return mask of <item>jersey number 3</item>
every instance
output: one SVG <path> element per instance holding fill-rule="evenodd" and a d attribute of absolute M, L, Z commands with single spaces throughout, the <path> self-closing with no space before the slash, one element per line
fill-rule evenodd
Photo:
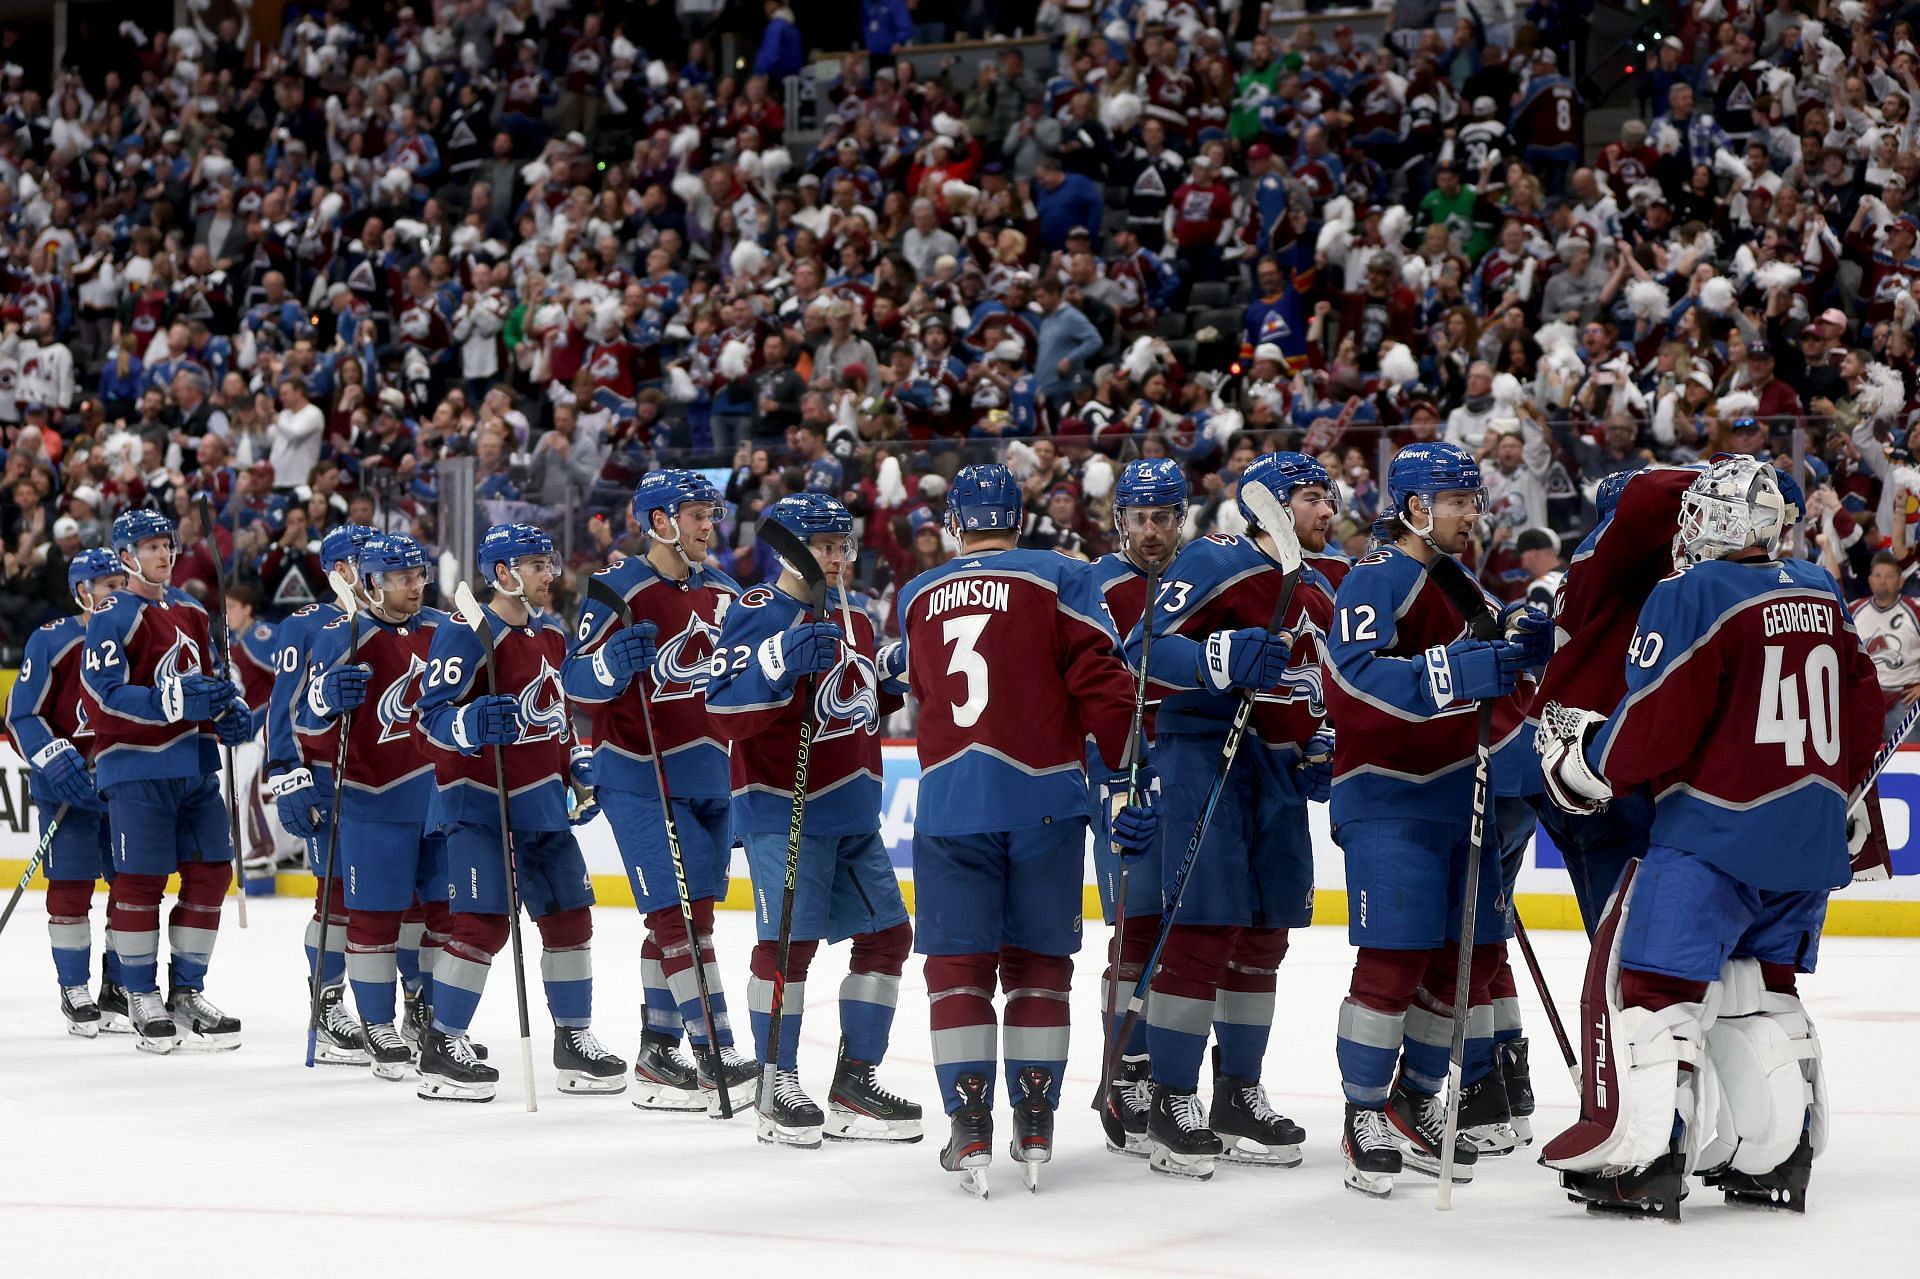
<path fill-rule="evenodd" d="M 978 614 L 955 617 L 944 621 L 942 630 L 943 642 L 954 645 L 947 671 L 948 675 L 960 675 L 965 681 L 965 699 L 954 704 L 953 719 L 956 727 L 967 728 L 978 722 L 988 703 L 989 668 L 983 655 L 978 652 L 977 647 L 990 615 Z"/>
<path fill-rule="evenodd" d="M 1815 647 L 1809 652 L 1805 666 L 1806 716 L 1801 716 L 1800 676 L 1781 676 L 1785 649 L 1774 644 L 1764 649 L 1764 666 L 1755 735 L 1756 744 L 1782 744 L 1788 766 L 1799 767 L 1805 765 L 1805 749 L 1809 736 L 1819 760 L 1830 767 L 1840 759 L 1840 678 L 1837 653 L 1830 646 Z"/>

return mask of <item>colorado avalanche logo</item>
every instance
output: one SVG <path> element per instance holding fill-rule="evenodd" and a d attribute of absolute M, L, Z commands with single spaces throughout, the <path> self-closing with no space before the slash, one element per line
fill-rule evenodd
<path fill-rule="evenodd" d="M 381 744 L 406 738 L 412 731 L 415 715 L 414 699 L 409 696 L 415 680 L 425 668 L 425 661 L 418 655 L 413 655 L 405 673 L 393 681 L 380 696 L 376 704 L 376 714 L 381 729 L 376 744 Z"/>
<path fill-rule="evenodd" d="M 201 652 L 185 632 L 177 632 L 172 645 L 158 660 L 155 667 L 156 680 L 171 676 L 176 678 L 202 672 Z"/>
<path fill-rule="evenodd" d="M 75 704 L 75 727 L 72 733 L 73 738 L 92 737 L 94 733 L 84 698 L 78 698 Z"/>
<path fill-rule="evenodd" d="M 864 730 L 870 735 L 878 732 L 878 702 L 875 684 L 877 677 L 873 661 L 847 647 L 843 647 L 841 658 L 818 684 L 814 702 L 814 715 L 822 730 L 813 740 L 823 742 Z"/>
<path fill-rule="evenodd" d="M 652 673 L 656 701 L 682 700 L 703 694 L 708 680 L 711 656 L 719 634 L 718 628 L 709 624 L 696 614 L 690 613 L 685 627 L 676 635 L 659 643 Z"/>
<path fill-rule="evenodd" d="M 559 674 L 544 657 L 538 675 L 518 696 L 519 714 L 526 728 L 519 739 L 520 743 L 533 743 L 564 736 L 567 730 L 566 702 Z"/>
<path fill-rule="evenodd" d="M 1288 666 L 1277 688 L 1259 694 L 1256 700 L 1263 703 L 1283 705 L 1304 704 L 1309 714 L 1317 719 L 1324 719 L 1326 712 L 1323 670 L 1314 655 L 1315 649 L 1307 647 L 1310 638 L 1317 640 L 1325 634 L 1310 619 L 1303 617 L 1292 651 L 1296 659 L 1304 653 L 1309 657 L 1304 663 Z"/>

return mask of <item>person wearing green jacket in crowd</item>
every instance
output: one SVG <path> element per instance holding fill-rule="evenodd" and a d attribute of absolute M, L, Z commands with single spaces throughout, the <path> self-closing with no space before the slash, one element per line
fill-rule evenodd
<path fill-rule="evenodd" d="M 1263 32 L 1253 37 L 1249 58 L 1235 85 L 1234 106 L 1229 124 L 1230 136 L 1236 141 L 1244 144 L 1258 137 L 1260 130 L 1259 109 L 1263 100 L 1275 92 L 1281 68 L 1275 57 L 1271 37 Z"/>
<path fill-rule="evenodd" d="M 1492 245 L 1498 211 L 1473 188 L 1464 183 L 1460 166 L 1449 163 L 1440 165 L 1436 171 L 1436 185 L 1421 201 L 1419 207 L 1419 226 L 1442 223 L 1468 259 L 1476 263 Z"/>

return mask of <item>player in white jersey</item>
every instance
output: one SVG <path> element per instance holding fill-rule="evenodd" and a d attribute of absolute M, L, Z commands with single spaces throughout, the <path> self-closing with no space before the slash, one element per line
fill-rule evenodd
<path fill-rule="evenodd" d="M 1873 660 L 1885 704 L 1884 735 L 1891 736 L 1915 699 L 1920 699 L 1920 606 L 1901 592 L 1903 581 L 1899 561 L 1894 555 L 1882 551 L 1873 558 L 1869 578 L 1870 596 L 1850 604 L 1855 626 L 1866 649 Z"/>

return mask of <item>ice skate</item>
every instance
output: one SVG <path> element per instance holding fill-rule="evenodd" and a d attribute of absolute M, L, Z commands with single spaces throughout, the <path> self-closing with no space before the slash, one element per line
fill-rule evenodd
<path fill-rule="evenodd" d="M 1561 1184 L 1572 1202 L 1584 1204 L 1589 1212 L 1655 1217 L 1676 1222 L 1680 1220 L 1680 1204 L 1686 1195 L 1684 1154 L 1677 1146 L 1645 1167 L 1587 1172 L 1561 1171 Z"/>
<path fill-rule="evenodd" d="M 1496 1044 L 1496 1062 L 1505 1090 L 1510 1116 L 1509 1124 L 1521 1146 L 1530 1146 L 1533 1139 L 1531 1120 L 1536 1105 L 1530 1076 L 1528 1039 L 1521 1037 Z"/>
<path fill-rule="evenodd" d="M 203 1051 L 232 1051 L 240 1046 L 241 1021 L 227 1015 L 206 999 L 200 991 L 181 987 L 170 992 L 168 1008 L 176 1027 L 177 1041 L 180 1047 Z"/>
<path fill-rule="evenodd" d="M 914 1143 L 923 1138 L 922 1107 L 890 1092 L 877 1083 L 875 1063 L 848 1059 L 843 1039 L 829 1098 L 825 1137 L 833 1140 Z"/>
<path fill-rule="evenodd" d="M 825 1118 L 820 1108 L 802 1089 L 796 1070 L 775 1071 L 765 1086 L 766 1094 L 757 1110 L 757 1139 L 760 1143 L 803 1149 L 817 1149 L 821 1144 Z"/>
<path fill-rule="evenodd" d="M 1492 1072 L 1462 1089 L 1458 1121 L 1460 1139 L 1469 1144 L 1482 1156 L 1497 1157 L 1512 1153 L 1521 1143 L 1512 1125 L 1505 1088 L 1497 1066 Z"/>
<path fill-rule="evenodd" d="M 124 987 L 103 980 L 97 1003 L 101 1013 L 100 1032 L 108 1034 L 132 1034 L 133 1030 L 129 1015 L 128 997 Z"/>
<path fill-rule="evenodd" d="M 1370 1197 L 1385 1199 L 1391 1195 L 1394 1177 L 1403 1171 L 1403 1158 L 1384 1111 L 1359 1106 L 1349 1101 L 1346 1106 L 1342 1148 L 1346 1160 L 1344 1185 Z"/>
<path fill-rule="evenodd" d="M 374 1075 L 382 1079 L 398 1081 L 403 1078 L 409 1066 L 413 1064 L 414 1058 L 404 1039 L 391 1022 L 365 1026 L 363 1033 L 363 1046 L 370 1060 Z"/>
<path fill-rule="evenodd" d="M 1149 1058 L 1142 1056 L 1121 1058 L 1118 1077 L 1110 1081 L 1100 1111 L 1109 1151 L 1148 1159 L 1152 1154 L 1148 1133 L 1148 1120 L 1152 1105 L 1152 1091 L 1149 1073 Z"/>
<path fill-rule="evenodd" d="M 1441 1148 L 1444 1140 L 1445 1106 L 1439 1097 L 1410 1091 L 1403 1086 L 1395 1086 L 1386 1112 L 1390 1123 L 1396 1133 L 1405 1167 L 1438 1178 L 1442 1161 Z M 1456 1136 L 1452 1180 L 1454 1184 L 1468 1184 L 1472 1180 L 1478 1152 L 1462 1133 Z"/>
<path fill-rule="evenodd" d="M 705 1111 L 706 1105 L 695 1065 L 681 1051 L 676 1038 L 647 1030 L 634 1060 L 631 1102 L 638 1109 L 689 1113 Z"/>
<path fill-rule="evenodd" d="M 101 1030 L 102 1015 L 89 987 L 82 985 L 61 988 L 61 1010 L 70 1035 L 87 1038 L 96 1038 Z"/>
<path fill-rule="evenodd" d="M 418 992 L 409 991 L 404 994 L 404 1013 L 398 1029 L 403 1041 L 407 1046 L 416 1064 L 428 1019 L 425 1002 Z"/>
<path fill-rule="evenodd" d="M 146 992 L 128 992 L 128 1019 L 136 1038 L 136 1048 L 142 1051 L 163 1055 L 171 1052 L 176 1045 L 176 1027 L 158 991 Z"/>
<path fill-rule="evenodd" d="M 986 1171 L 992 1160 L 993 1117 L 988 1097 L 989 1084 L 985 1076 L 970 1072 L 956 1077 L 955 1090 L 961 1099 L 961 1105 L 950 1114 L 950 1138 L 939 1157 L 942 1169 L 961 1174 L 961 1188 L 970 1194 L 985 1199 L 990 1197 Z"/>
<path fill-rule="evenodd" d="M 1272 1108 L 1260 1081 L 1221 1075 L 1218 1070 L 1218 1047 L 1214 1048 L 1215 1079 L 1208 1124 L 1222 1145 L 1222 1157 L 1226 1162 L 1275 1167 L 1296 1167 L 1303 1161 L 1302 1146 L 1307 1136 L 1302 1128 Z"/>
<path fill-rule="evenodd" d="M 724 1079 L 731 1108 L 736 1115 L 755 1108 L 762 1066 L 754 1059 L 746 1056 L 729 1044 L 718 1049 L 720 1073 Z M 711 1076 L 711 1060 L 707 1053 L 693 1052 L 707 1115 L 713 1118 L 723 1117 L 719 1102 L 719 1092 Z"/>
<path fill-rule="evenodd" d="M 557 1086 L 562 1093 L 572 1095 L 616 1095 L 626 1090 L 626 1063 L 606 1049 L 588 1027 L 556 1027 L 553 1054 L 553 1065 L 558 1073 Z"/>
<path fill-rule="evenodd" d="M 1777 1168 L 1762 1174 L 1748 1174 L 1724 1168 L 1701 1175 L 1705 1184 L 1723 1191 L 1726 1204 L 1770 1208 L 1802 1214 L 1806 1209 L 1806 1192 L 1810 1180 L 1812 1150 L 1804 1131 L 1796 1148 Z"/>
<path fill-rule="evenodd" d="M 1013 1107 L 1013 1133 L 1009 1147 L 1010 1156 L 1021 1166 L 1029 1192 L 1037 1191 L 1039 1166 L 1051 1161 L 1054 1127 L 1054 1108 L 1050 1096 L 1053 1080 L 1052 1072 L 1042 1067 L 1028 1066 L 1019 1071 L 1016 1081 L 1022 1094 Z"/>
<path fill-rule="evenodd" d="M 320 1014 L 315 1037 L 315 1063 L 354 1066 L 367 1066 L 371 1059 L 363 1043 L 362 1029 L 358 1020 L 346 1007 L 344 999 L 344 985 L 331 985 L 321 991 Z"/>
<path fill-rule="evenodd" d="M 1207 1125 L 1207 1116 L 1195 1090 L 1177 1091 L 1157 1082 L 1153 1086 L 1153 1097 L 1148 1136 L 1152 1147 L 1150 1165 L 1156 1173 L 1207 1181 L 1213 1175 L 1215 1162 L 1223 1152 L 1222 1142 Z"/>
<path fill-rule="evenodd" d="M 499 1072 L 480 1060 L 471 1042 L 465 1036 L 453 1037 L 430 1027 L 420 1057 L 420 1076 L 417 1094 L 421 1099 L 478 1102 L 489 1102 L 494 1098 Z"/>

